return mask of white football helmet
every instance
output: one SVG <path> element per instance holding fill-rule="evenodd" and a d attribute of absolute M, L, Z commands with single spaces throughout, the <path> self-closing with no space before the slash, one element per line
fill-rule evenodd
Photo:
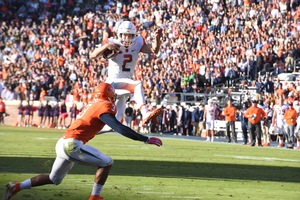
<path fill-rule="evenodd" d="M 134 43 L 136 39 L 137 30 L 135 25 L 130 21 L 124 21 L 119 25 L 117 33 L 118 39 L 125 47 L 128 47 Z M 126 36 L 126 35 L 130 35 L 131 36 Z"/>

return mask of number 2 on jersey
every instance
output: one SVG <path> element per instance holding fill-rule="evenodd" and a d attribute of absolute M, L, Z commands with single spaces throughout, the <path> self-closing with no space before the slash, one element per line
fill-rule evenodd
<path fill-rule="evenodd" d="M 124 58 L 122 66 L 122 71 L 130 71 L 130 68 L 126 68 L 126 64 L 132 62 L 132 55 L 130 54 L 124 54 Z"/>

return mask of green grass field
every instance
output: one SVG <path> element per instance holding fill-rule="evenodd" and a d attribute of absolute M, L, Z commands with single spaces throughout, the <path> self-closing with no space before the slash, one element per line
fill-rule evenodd
<path fill-rule="evenodd" d="M 295 200 L 300 198 L 300 150 L 279 149 L 271 147 L 265 148 L 244 146 L 239 144 L 230 144 L 219 142 L 209 143 L 197 140 L 191 140 L 175 139 L 175 137 L 161 137 L 164 143 L 163 147 L 158 147 L 131 140 L 117 134 L 104 134 L 97 137 L 88 143 L 112 157 L 115 162 L 107 182 L 102 191 L 102 195 L 108 200 L 190 199 L 194 200 L 201 199 L 218 199 L 222 200 L 231 199 L 271 200 L 280 199 Z M 21 181 L 41 173 L 49 173 L 55 157 L 55 145 L 63 130 L 28 128 L 19 128 L 4 126 L 0 126 L 0 190 L 4 191 L 6 182 L 13 181 Z M 11 199 L 20 200 L 87 200 L 92 188 L 95 169 L 91 167 L 76 164 L 59 186 L 50 185 L 24 190 Z"/>

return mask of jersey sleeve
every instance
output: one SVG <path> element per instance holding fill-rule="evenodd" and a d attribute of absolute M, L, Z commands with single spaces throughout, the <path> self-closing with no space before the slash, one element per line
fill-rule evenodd
<path fill-rule="evenodd" d="M 115 115 L 117 111 L 116 108 L 116 106 L 112 103 L 108 101 L 104 101 L 106 102 L 100 102 L 95 104 L 94 103 L 95 107 L 91 109 L 95 109 L 94 111 L 96 116 L 97 115 L 99 117 L 103 114 L 105 113 L 110 114 L 111 114 Z"/>
<path fill-rule="evenodd" d="M 119 40 L 114 39 L 112 38 L 108 38 L 108 42 L 110 43 L 114 43 L 120 45 L 122 45 Z"/>

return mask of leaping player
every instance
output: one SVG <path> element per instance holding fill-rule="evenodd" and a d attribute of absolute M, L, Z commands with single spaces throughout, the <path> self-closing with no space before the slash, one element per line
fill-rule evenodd
<path fill-rule="evenodd" d="M 150 111 L 146 105 L 146 102 L 143 89 L 142 82 L 138 80 L 132 80 L 138 58 L 138 55 L 140 52 L 145 53 L 153 53 L 157 54 L 159 52 L 161 44 L 162 30 L 158 28 L 155 32 L 155 39 L 153 45 L 146 43 L 142 36 L 137 36 L 137 30 L 135 25 L 130 21 L 123 21 L 119 26 L 117 30 L 117 34 L 118 40 L 109 38 L 107 43 L 96 49 L 91 53 L 90 58 L 94 59 L 100 56 L 106 57 L 105 53 L 108 50 L 113 51 L 115 54 L 111 57 L 107 57 L 109 61 L 108 66 L 108 76 L 106 82 L 111 84 L 115 89 L 119 89 L 128 90 L 132 94 L 134 94 L 134 99 L 137 105 L 140 109 L 143 117 L 142 126 L 147 124 L 152 120 L 150 119 L 157 117 L 161 113 L 162 109 L 160 108 Z M 116 117 L 120 122 L 124 115 L 127 97 L 123 96 L 116 103 L 117 108 L 118 112 Z"/>

